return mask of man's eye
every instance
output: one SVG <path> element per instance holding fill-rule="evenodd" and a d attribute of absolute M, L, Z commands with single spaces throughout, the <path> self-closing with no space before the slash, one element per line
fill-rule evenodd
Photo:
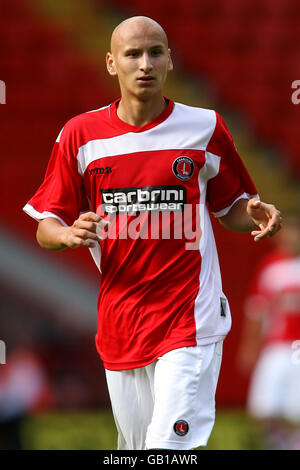
<path fill-rule="evenodd" d="M 158 56 L 163 54 L 163 50 L 159 49 L 156 49 L 154 50 L 150 53 L 154 56 Z"/>

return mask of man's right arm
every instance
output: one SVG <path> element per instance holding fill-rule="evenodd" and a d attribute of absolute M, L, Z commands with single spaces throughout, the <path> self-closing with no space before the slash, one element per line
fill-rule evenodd
<path fill-rule="evenodd" d="M 101 218 L 100 216 L 93 212 L 88 212 L 83 214 L 74 222 L 72 226 L 64 226 L 60 221 L 55 218 L 46 218 L 40 221 L 37 230 L 36 237 L 39 244 L 42 248 L 50 250 L 57 251 L 67 248 L 76 248 L 81 246 L 85 246 L 90 248 L 95 247 L 100 238 L 97 233 L 97 228 Z"/>

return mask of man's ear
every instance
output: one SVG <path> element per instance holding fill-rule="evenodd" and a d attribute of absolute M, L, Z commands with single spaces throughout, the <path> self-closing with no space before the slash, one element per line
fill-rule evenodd
<path fill-rule="evenodd" d="M 110 75 L 115 76 L 117 75 L 117 71 L 116 70 L 114 58 L 112 53 L 111 52 L 107 52 L 106 57 L 106 63 L 107 69 Z"/>
<path fill-rule="evenodd" d="M 171 51 L 172 50 L 168 49 L 168 71 L 172 71 L 173 69 L 173 64 L 171 56 Z"/>

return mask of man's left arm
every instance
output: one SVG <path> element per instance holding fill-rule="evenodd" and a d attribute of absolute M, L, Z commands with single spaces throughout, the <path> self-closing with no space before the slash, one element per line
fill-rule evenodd
<path fill-rule="evenodd" d="M 219 218 L 220 223 L 226 228 L 235 232 L 247 232 L 251 231 L 251 234 L 256 242 L 276 234 L 281 227 L 282 220 L 280 212 L 274 205 L 265 203 L 255 198 L 247 200 L 245 199 L 239 199 L 225 216 Z"/>

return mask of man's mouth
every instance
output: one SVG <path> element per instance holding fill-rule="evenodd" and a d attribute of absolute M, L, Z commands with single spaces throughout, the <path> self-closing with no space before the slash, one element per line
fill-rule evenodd
<path fill-rule="evenodd" d="M 139 77 L 137 80 L 141 82 L 150 82 L 154 80 L 154 77 L 148 76 L 141 76 L 143 77 Z"/>

